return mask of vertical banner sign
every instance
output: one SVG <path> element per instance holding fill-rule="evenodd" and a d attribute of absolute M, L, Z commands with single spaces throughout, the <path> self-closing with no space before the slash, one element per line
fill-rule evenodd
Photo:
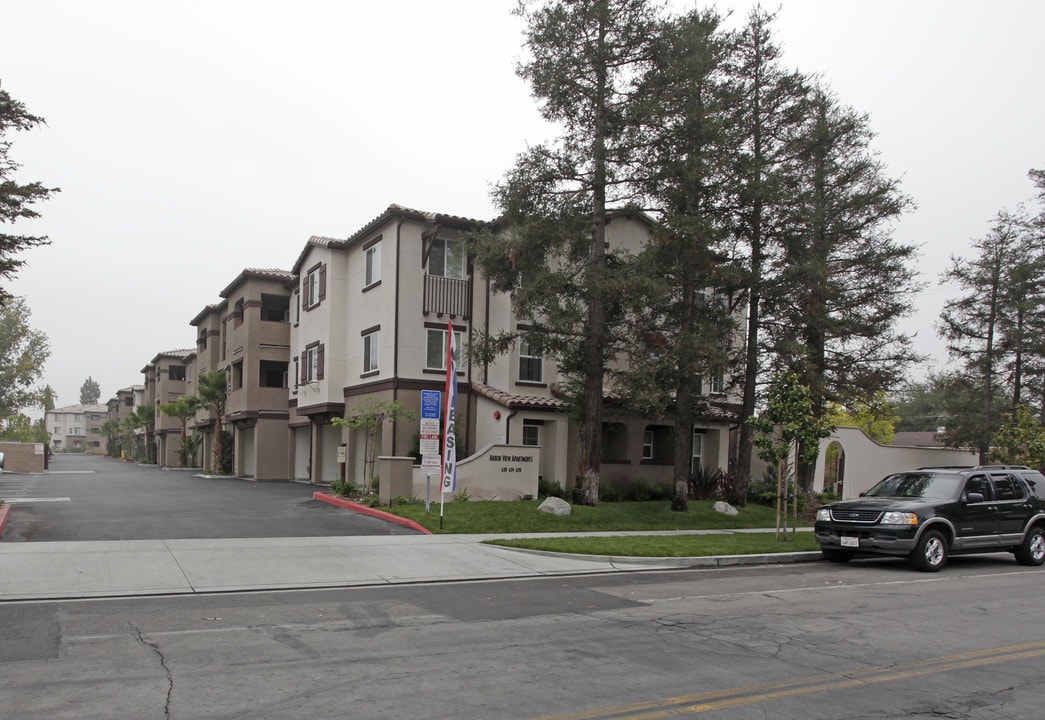
<path fill-rule="evenodd" d="M 446 410 L 444 418 L 443 470 L 442 474 L 441 493 L 454 492 L 456 485 L 456 469 L 455 428 L 457 397 L 458 388 L 455 358 L 454 335 L 452 323 L 448 323 L 447 337 L 446 380 Z"/>

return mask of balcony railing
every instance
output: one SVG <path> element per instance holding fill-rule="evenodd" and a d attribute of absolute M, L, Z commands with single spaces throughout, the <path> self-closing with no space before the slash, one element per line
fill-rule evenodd
<path fill-rule="evenodd" d="M 425 315 L 433 313 L 440 316 L 444 315 L 469 319 L 471 312 L 470 280 L 461 280 L 425 274 L 424 278 L 423 301 L 423 311 Z"/>

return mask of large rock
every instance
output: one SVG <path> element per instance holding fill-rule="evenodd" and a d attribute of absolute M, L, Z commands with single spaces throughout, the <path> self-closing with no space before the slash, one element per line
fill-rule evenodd
<path fill-rule="evenodd" d="M 541 511 L 558 516 L 569 516 L 572 511 L 570 504 L 564 500 L 556 497 L 549 497 L 537 508 Z"/>
<path fill-rule="evenodd" d="M 713 509 L 717 512 L 732 516 L 735 516 L 739 514 L 737 510 L 727 502 L 722 501 L 718 501 L 713 504 Z"/>

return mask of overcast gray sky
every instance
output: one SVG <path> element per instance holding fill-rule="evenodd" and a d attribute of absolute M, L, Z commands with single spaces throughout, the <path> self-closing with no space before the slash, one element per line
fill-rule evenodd
<path fill-rule="evenodd" d="M 549 136 L 527 85 L 513 74 L 522 43 L 522 23 L 510 14 L 515 0 L 389 0 L 382 2 L 195 0 L 177 3 L 106 0 L 1 0 L 0 78 L 3 88 L 49 124 L 14 136 L 13 158 L 24 166 L 19 178 L 61 187 L 63 192 L 38 207 L 44 217 L 18 229 L 50 236 L 53 245 L 24 254 L 29 264 L 10 289 L 28 299 L 34 325 L 49 335 L 53 352 L 43 379 L 57 390 L 59 405 L 75 404 L 88 374 L 100 383 L 103 402 L 120 388 L 142 382 L 141 369 L 160 351 L 193 346 L 192 318 L 245 267 L 289 269 L 310 235 L 348 236 L 391 204 L 484 219 L 494 216 L 488 190 L 526 146 Z M 917 348 L 942 364 L 945 358 L 932 326 L 952 289 L 938 282 L 951 254 L 964 254 L 997 212 L 1032 197 L 1027 170 L 1045 167 L 1045 96 L 1043 92 L 1045 3 L 1033 0 L 994 3 L 951 0 L 782 0 L 776 30 L 787 67 L 822 75 L 843 102 L 870 114 L 882 159 L 919 206 L 896 225 L 896 238 L 922 246 L 920 272 L 929 285 L 903 329 L 918 333 Z M 718 2 L 742 20 L 752 2 Z"/>

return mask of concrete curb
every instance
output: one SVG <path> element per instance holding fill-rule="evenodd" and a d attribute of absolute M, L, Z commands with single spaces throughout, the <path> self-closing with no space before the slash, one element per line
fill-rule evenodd
<path fill-rule="evenodd" d="M 589 560 L 624 565 L 647 565 L 659 568 L 668 567 L 682 569 L 728 567 L 755 565 L 790 564 L 823 561 L 823 554 L 818 551 L 809 551 L 718 556 L 660 557 L 628 556 L 611 556 L 565 553 L 505 546 L 484 542 L 500 549 L 530 554 L 581 560 Z"/>
<path fill-rule="evenodd" d="M 366 515 L 379 518 L 420 532 L 427 535 L 433 534 L 429 530 L 412 520 L 389 513 L 325 493 L 316 491 L 312 498 L 317 500 Z"/>
<path fill-rule="evenodd" d="M 0 504 L 0 535 L 2 535 L 12 510 L 12 506 L 8 503 Z"/>

